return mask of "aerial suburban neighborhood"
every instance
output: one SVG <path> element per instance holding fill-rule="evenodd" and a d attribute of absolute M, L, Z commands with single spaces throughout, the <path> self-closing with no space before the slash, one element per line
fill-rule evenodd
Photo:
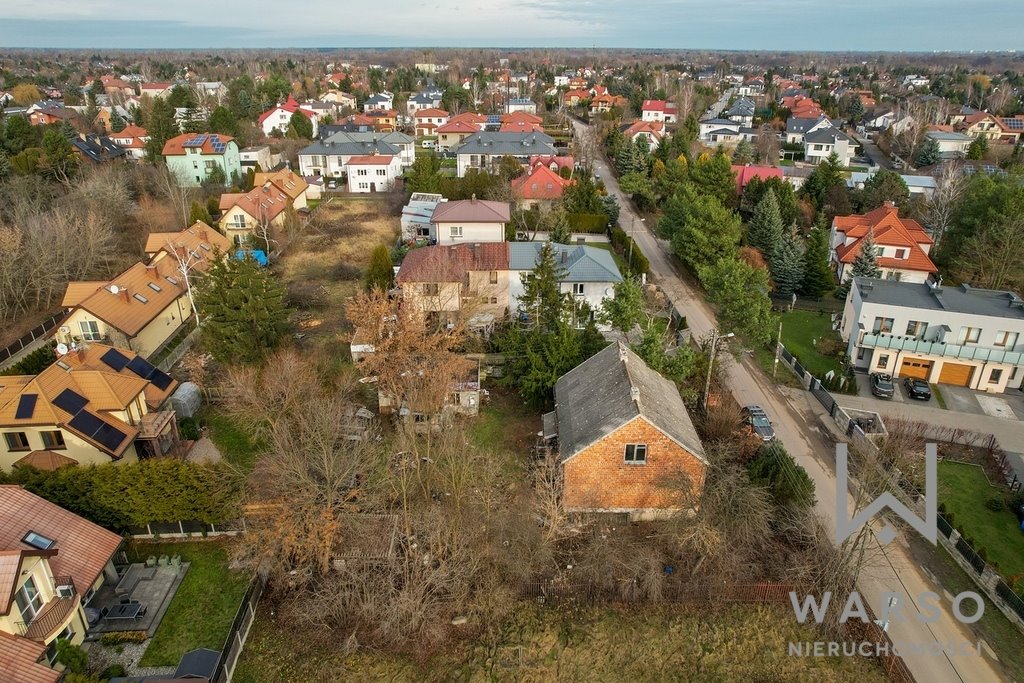
<path fill-rule="evenodd" d="M 1 8 L 0 101 L 0 683 L 266 682 L 375 680 L 1024 682 L 1024 67 L 1018 42 L 1024 6 L 986 0 L 977 17 L 868 4 L 666 2 L 646 15 L 592 2 L 494 12 L 443 1 L 435 7 L 176 8 L 144 0 L 114 13 L 84 6 Z M 875 36 L 863 24 L 874 11 L 892 13 Z M 179 15 L 203 10 L 203 25 Z"/>

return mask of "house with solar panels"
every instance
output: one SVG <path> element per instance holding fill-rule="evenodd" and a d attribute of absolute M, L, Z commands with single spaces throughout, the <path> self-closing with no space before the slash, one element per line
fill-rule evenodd
<path fill-rule="evenodd" d="M 231 136 L 203 133 L 186 133 L 167 140 L 162 151 L 165 162 L 183 186 L 198 186 L 205 182 L 216 167 L 221 168 L 228 183 L 241 178 L 242 174 L 241 160 L 238 145 Z"/>
<path fill-rule="evenodd" d="M 9 473 L 14 465 L 28 465 L 45 470 L 54 470 L 64 466 L 131 462 L 141 458 L 180 454 L 181 448 L 174 411 L 167 406 L 179 383 L 135 352 L 102 344 L 81 344 L 37 375 L 6 376 L 0 384 L 0 431 L 4 435 L 0 447 L 0 469 Z"/>

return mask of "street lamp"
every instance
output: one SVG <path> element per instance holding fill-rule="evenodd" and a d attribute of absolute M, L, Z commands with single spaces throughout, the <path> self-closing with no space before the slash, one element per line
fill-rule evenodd
<path fill-rule="evenodd" d="M 712 329 L 712 336 L 709 364 L 702 404 L 705 412 L 707 411 L 709 396 L 710 386 L 714 362 L 717 351 L 718 343 L 720 339 L 726 339 L 734 337 L 734 333 L 731 332 L 720 337 L 717 329 Z"/>

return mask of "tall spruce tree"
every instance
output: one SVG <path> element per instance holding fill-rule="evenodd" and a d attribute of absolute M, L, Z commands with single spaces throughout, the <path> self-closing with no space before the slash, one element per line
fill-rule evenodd
<path fill-rule="evenodd" d="M 523 292 L 519 299 L 519 310 L 528 316 L 535 328 L 553 330 L 557 323 L 565 318 L 568 303 L 566 294 L 560 290 L 560 281 L 566 276 L 566 272 L 557 259 L 553 244 L 549 242 L 544 244 L 539 253 L 535 267 L 521 276 Z"/>
<path fill-rule="evenodd" d="M 150 138 L 146 145 L 146 156 L 149 161 L 154 161 L 161 158 L 165 142 L 179 134 L 178 126 L 175 120 L 175 111 L 165 98 L 156 98 L 153 103 L 151 110 L 147 118 L 147 132 Z"/>
<path fill-rule="evenodd" d="M 769 260 L 770 269 L 777 294 L 788 297 L 797 291 L 803 279 L 804 271 L 804 254 L 794 230 L 787 230 L 777 242 Z"/>
<path fill-rule="evenodd" d="M 233 258 L 217 259 L 198 285 L 196 298 L 203 324 L 201 329 L 204 343 L 216 359 L 225 364 L 249 364 L 257 362 L 283 341 L 287 327 L 288 312 L 284 302 L 285 289 L 269 271 L 248 257 L 240 260 Z"/>
<path fill-rule="evenodd" d="M 806 296 L 816 298 L 820 297 L 832 291 L 835 287 L 830 261 L 829 246 L 829 231 L 821 221 L 811 229 L 804 256 L 805 260 L 804 275 L 799 292 Z"/>
<path fill-rule="evenodd" d="M 873 232 L 869 232 L 862 241 L 860 249 L 842 285 L 836 292 L 838 298 L 845 299 L 850 289 L 854 277 L 875 278 L 880 278 L 882 273 L 881 269 L 878 264 L 877 248 L 874 241 Z"/>
<path fill-rule="evenodd" d="M 769 189 L 765 193 L 757 205 L 748 226 L 747 235 L 747 244 L 760 250 L 766 259 L 770 259 L 783 234 L 783 225 L 779 205 L 773 190 Z"/>

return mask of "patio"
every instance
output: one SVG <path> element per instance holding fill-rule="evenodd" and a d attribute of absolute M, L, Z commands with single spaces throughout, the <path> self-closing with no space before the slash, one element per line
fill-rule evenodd
<path fill-rule="evenodd" d="M 89 604 L 89 609 L 99 612 L 106 608 L 105 616 L 89 629 L 92 634 L 121 631 L 146 631 L 148 638 L 153 636 L 190 566 L 189 562 L 183 562 L 176 566 L 168 563 L 149 566 L 145 563 L 130 564 L 117 584 L 106 584 L 98 590 Z M 167 558 L 162 556 L 161 561 L 167 562 Z"/>

